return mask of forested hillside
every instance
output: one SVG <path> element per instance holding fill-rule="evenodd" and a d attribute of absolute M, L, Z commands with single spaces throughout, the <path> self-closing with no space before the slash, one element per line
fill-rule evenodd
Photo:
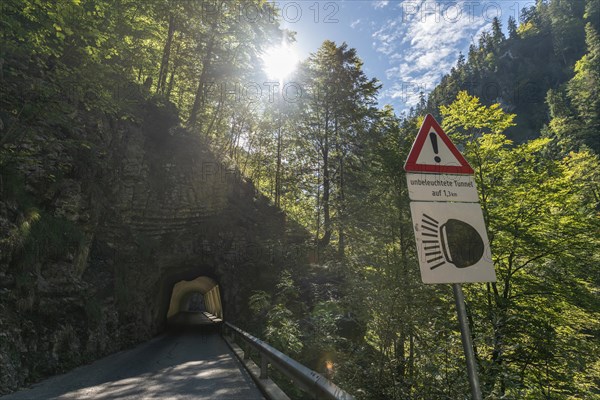
<path fill-rule="evenodd" d="M 463 286 L 484 397 L 491 399 L 600 399 L 600 0 L 541 0 L 509 22 L 507 37 L 498 19 L 428 96 L 406 116 L 378 103 L 381 84 L 364 72 L 362 60 L 350 43 L 325 42 L 284 81 L 275 82 L 264 74 L 261 55 L 269 48 L 295 36 L 279 27 L 276 9 L 268 2 L 136 0 L 7 0 L 2 3 L 0 57 L 0 316 L 34 313 L 41 269 L 52 260 L 77 265 L 83 243 L 92 240 L 97 213 L 74 215 L 66 197 L 108 209 L 103 191 L 120 172 L 113 167 L 120 156 L 114 141 L 127 127 L 141 125 L 144 115 L 162 116 L 146 135 L 191 135 L 200 139 L 288 216 L 308 231 L 312 284 L 285 269 L 271 290 L 256 290 L 246 300 L 258 324 L 247 327 L 277 348 L 327 376 L 360 399 L 465 399 L 469 390 L 450 285 L 423 285 L 420 277 L 403 166 L 425 113 L 434 114 L 474 168 L 498 282 Z M 57 366 L 27 374 L 27 379 L 0 383 L 9 389 L 78 363 L 58 357 Z M 244 7 L 252 7 L 260 18 L 239 17 Z M 0 367 L 14 364 L 0 359 Z"/>
<path fill-rule="evenodd" d="M 589 118 L 589 113 L 598 113 L 597 86 L 593 71 L 598 68 L 593 55 L 597 50 L 600 10 L 597 2 L 571 1 L 539 2 L 538 7 L 524 8 L 520 15 L 520 25 L 510 16 L 508 24 L 508 37 L 504 33 L 499 20 L 495 18 L 490 32 L 485 32 L 479 37 L 478 45 L 472 44 L 467 57 L 461 55 L 456 65 L 428 97 L 426 110 L 437 115 L 439 106 L 450 104 L 460 90 L 468 90 L 470 94 L 477 96 L 487 105 L 500 102 L 504 110 L 517 114 L 517 126 L 509 129 L 507 133 L 510 138 L 520 142 L 537 137 L 549 122 L 549 110 L 553 117 L 568 118 L 576 120 Z M 600 148 L 597 123 L 588 120 L 583 132 L 575 126 L 569 126 L 579 143 L 585 143 L 598 153 Z"/>

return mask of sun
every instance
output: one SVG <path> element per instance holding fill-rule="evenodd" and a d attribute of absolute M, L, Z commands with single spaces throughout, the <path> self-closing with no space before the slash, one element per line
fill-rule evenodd
<path fill-rule="evenodd" d="M 281 44 L 281 45 L 270 48 L 261 57 L 263 62 L 264 70 L 268 77 L 272 79 L 277 79 L 281 81 L 288 76 L 294 71 L 299 60 L 294 50 L 286 44 Z"/>

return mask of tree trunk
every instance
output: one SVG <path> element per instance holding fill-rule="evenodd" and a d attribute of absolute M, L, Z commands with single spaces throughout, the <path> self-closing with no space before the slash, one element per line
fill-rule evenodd
<path fill-rule="evenodd" d="M 330 198 L 331 182 L 329 162 L 329 140 L 328 136 L 329 132 L 328 125 L 328 117 L 326 117 L 325 126 L 325 132 L 324 143 L 322 151 L 323 159 L 323 193 L 322 197 L 323 215 L 323 221 L 324 235 L 320 240 L 319 247 L 326 247 L 330 242 L 332 232 L 331 228 L 330 205 Z"/>
<path fill-rule="evenodd" d="M 397 181 L 397 194 L 396 198 L 398 213 L 398 236 L 402 268 L 401 272 L 403 281 L 408 283 L 410 281 L 409 270 L 409 258 L 408 253 L 409 243 L 412 239 L 412 228 L 410 223 L 406 223 L 407 216 L 402 213 L 402 209 L 406 209 L 403 195 L 407 190 L 404 177 L 400 177 Z M 405 386 L 408 398 L 412 398 L 413 384 L 414 381 L 415 343 L 414 329 L 409 317 L 410 311 L 413 307 L 412 291 L 410 287 L 405 292 L 405 310 L 407 310 L 407 322 L 408 346 L 408 360 L 406 361 L 405 374 L 403 382 Z"/>
<path fill-rule="evenodd" d="M 171 95 L 174 84 L 174 77 L 181 63 L 180 54 L 179 56 L 181 46 L 181 42 L 177 41 L 177 46 L 175 52 L 176 57 L 174 63 L 173 67 L 171 70 L 166 92 L 166 98 L 169 99 Z M 179 39 L 182 35 L 178 35 Z"/>
<path fill-rule="evenodd" d="M 320 215 L 321 201 L 321 187 L 320 183 L 321 175 L 321 167 L 317 159 L 317 185 L 316 208 L 316 235 L 315 239 L 316 259 L 316 263 L 319 263 L 320 257 L 320 251 L 319 241 L 321 225 Z"/>
<path fill-rule="evenodd" d="M 282 129 L 281 106 L 280 99 L 278 99 L 278 118 L 277 141 L 277 162 L 276 166 L 275 187 L 275 203 L 276 207 L 280 208 L 281 186 L 281 165 L 282 135 Z"/>
<path fill-rule="evenodd" d="M 175 28 L 175 17 L 172 13 L 169 17 L 168 35 L 165 44 L 158 77 L 156 93 L 164 93 L 166 84 L 166 80 L 168 73 L 168 67 Z"/>
<path fill-rule="evenodd" d="M 341 148 L 340 141 L 338 134 L 338 122 L 336 118 L 335 125 L 335 130 L 337 141 L 336 140 L 339 160 L 339 181 L 338 211 L 338 257 L 343 258 L 345 254 L 345 205 L 345 182 L 344 159 L 343 149 Z"/>
<path fill-rule="evenodd" d="M 197 119 L 197 115 L 199 111 L 201 105 L 204 101 L 203 91 L 204 91 L 206 82 L 206 78 L 209 68 L 210 68 L 215 38 L 216 37 L 212 35 L 207 46 L 207 51 L 204 60 L 198 84 L 198 86 L 188 122 L 188 124 L 191 128 L 196 123 Z"/>

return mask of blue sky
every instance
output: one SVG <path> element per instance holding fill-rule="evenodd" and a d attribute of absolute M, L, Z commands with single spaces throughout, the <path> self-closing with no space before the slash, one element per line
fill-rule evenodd
<path fill-rule="evenodd" d="M 470 44 L 475 42 L 482 31 L 490 29 L 492 19 L 496 16 L 500 17 L 505 28 L 509 16 L 518 16 L 518 10 L 535 4 L 535 0 L 404 0 L 374 1 L 350 0 L 326 1 L 286 1 L 275 1 L 281 11 L 281 21 L 284 28 L 297 32 L 295 45 L 298 55 L 303 59 L 316 50 L 324 40 L 328 39 L 340 44 L 344 42 L 356 49 L 364 64 L 363 69 L 368 76 L 378 78 L 384 84 L 380 96 L 380 104 L 392 104 L 397 112 L 405 111 L 418 100 L 419 90 L 428 93 L 455 64 L 461 51 L 466 55 Z"/>

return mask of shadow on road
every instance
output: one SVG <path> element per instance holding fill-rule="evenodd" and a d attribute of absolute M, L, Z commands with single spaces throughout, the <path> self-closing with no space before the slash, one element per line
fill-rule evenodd
<path fill-rule="evenodd" d="M 132 399 L 225 399 L 247 400 L 264 399 L 253 383 L 251 378 L 235 358 L 219 334 L 215 332 L 215 326 L 173 326 L 167 334 L 158 337 L 131 350 L 117 353 L 86 366 L 78 368 L 66 374 L 54 377 L 28 389 L 0 398 L 4 400 L 15 400 L 56 399 L 69 400 L 92 399 L 97 400 Z"/>

